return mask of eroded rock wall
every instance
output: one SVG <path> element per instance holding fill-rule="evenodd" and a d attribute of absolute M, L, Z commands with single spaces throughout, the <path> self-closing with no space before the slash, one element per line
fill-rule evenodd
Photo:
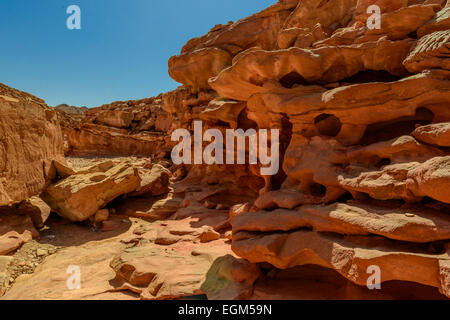
<path fill-rule="evenodd" d="M 450 64 L 450 2 L 441 0 L 281 0 L 269 8 L 239 21 L 215 26 L 208 34 L 191 40 L 169 62 L 169 74 L 183 86 L 154 98 L 114 103 L 88 110 L 63 106 L 50 110 L 42 100 L 6 87 L 0 86 L 0 107 L 6 110 L 0 119 L 0 129 L 6 131 L 0 182 L 0 206 L 29 199 L 17 207 L 30 211 L 30 217 L 4 215 L 1 248 L 10 253 L 37 233 L 32 224 L 40 227 L 52 210 L 68 220 L 83 221 L 104 232 L 114 230 L 124 216 L 153 221 L 170 220 L 132 228 L 119 246 L 116 239 L 103 245 L 112 247 L 115 258 L 89 251 L 91 256 L 101 260 L 102 268 L 91 266 L 89 270 L 101 271 L 101 290 L 111 290 L 111 271 L 116 275 L 115 291 L 128 290 L 139 294 L 142 299 L 167 299 L 205 293 L 212 299 L 405 299 L 450 297 Z M 280 170 L 272 176 L 261 175 L 262 164 L 172 164 L 168 159 L 175 143 L 170 136 L 178 128 L 194 133 L 194 120 L 202 121 L 202 130 L 218 129 L 223 135 L 227 129 L 280 129 Z M 73 170 L 63 165 L 63 143 L 66 156 L 142 156 L 151 158 L 101 161 L 88 169 Z M 11 297 L 27 292 L 38 297 L 43 293 L 37 284 L 54 272 L 57 262 L 50 259 L 41 273 L 11 290 Z M 367 27 L 367 6 L 376 5 L 381 8 L 381 26 L 377 30 Z M 383 291 L 377 292 L 366 288 L 373 267 L 379 267 Z M 53 177 L 59 178 L 41 196 L 48 204 L 30 196 L 40 193 Z M 158 258 L 175 271 L 169 274 L 160 265 Z M 186 277 L 184 265 L 191 266 L 197 271 Z"/>
<path fill-rule="evenodd" d="M 150 156 L 163 153 L 168 150 L 166 143 L 166 133 L 171 127 L 171 120 L 170 115 L 162 110 L 162 101 L 161 97 L 127 101 L 119 101 L 96 108 L 85 110 L 73 110 L 66 108 L 57 108 L 59 118 L 61 122 L 64 140 L 65 154 L 69 156 L 126 156 L 130 155 L 143 156 Z"/>
<path fill-rule="evenodd" d="M 165 109 L 173 114 L 177 126 L 192 130 L 192 120 L 202 120 L 206 129 L 217 128 L 223 132 L 228 128 L 281 129 L 281 171 L 272 177 L 260 176 L 258 166 L 234 165 L 227 169 L 228 175 L 221 174 L 220 166 L 187 166 L 187 177 L 181 184 L 198 185 L 192 197 L 187 188 L 181 188 L 187 198 L 199 200 L 207 206 L 211 203 L 231 206 L 230 219 L 233 229 L 233 251 L 239 256 L 266 269 L 288 269 L 311 264 L 335 270 L 354 284 L 366 286 L 369 265 L 378 265 L 382 270 L 381 282 L 398 281 L 414 282 L 436 288 L 449 298 L 450 228 L 450 158 L 448 139 L 450 128 L 450 22 L 448 1 L 365 1 L 361 0 L 329 1 L 281 1 L 261 12 L 240 21 L 214 27 L 207 35 L 190 40 L 178 55 L 169 59 L 169 74 L 185 86 L 165 95 Z M 246 181 L 253 181 L 245 202 L 224 195 L 242 184 L 232 178 L 239 171 Z M 381 8 L 381 26 L 377 29 L 368 28 L 367 7 L 374 4 Z M 235 297 L 252 296 L 251 284 L 246 283 L 242 292 L 234 292 Z M 211 291 L 211 296 L 221 296 Z"/>
<path fill-rule="evenodd" d="M 56 112 L 46 105 L 44 101 L 27 93 L 16 90 L 0 83 L 0 207 L 19 202 L 41 193 L 55 175 L 55 171 L 52 164 L 54 160 L 64 162 L 62 134 Z"/>

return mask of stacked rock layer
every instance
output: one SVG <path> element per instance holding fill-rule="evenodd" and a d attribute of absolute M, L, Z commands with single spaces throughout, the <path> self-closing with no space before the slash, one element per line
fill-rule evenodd
<path fill-rule="evenodd" d="M 332 269 L 357 285 L 366 286 L 372 265 L 381 269 L 381 282 L 406 281 L 436 288 L 450 298 L 450 64 L 450 1 L 312 0 L 282 0 L 262 12 L 237 22 L 216 26 L 206 35 L 189 41 L 178 55 L 169 59 L 169 74 L 185 86 L 164 95 L 164 109 L 171 113 L 177 126 L 192 129 L 192 120 L 204 120 L 205 128 L 234 129 L 280 129 L 281 171 L 272 177 L 259 175 L 259 165 L 241 166 L 191 166 L 186 181 L 195 181 L 206 190 L 218 189 L 217 185 L 227 185 L 224 196 L 245 184 L 226 175 L 251 178 L 246 195 L 254 197 L 246 203 L 235 203 L 230 212 L 233 235 L 232 249 L 237 255 L 262 268 L 290 269 L 311 264 Z M 375 4 L 381 9 L 380 28 L 371 28 L 367 8 Z M 216 202 L 222 191 L 216 191 L 214 195 Z M 233 297 L 242 297 L 235 289 Z"/>

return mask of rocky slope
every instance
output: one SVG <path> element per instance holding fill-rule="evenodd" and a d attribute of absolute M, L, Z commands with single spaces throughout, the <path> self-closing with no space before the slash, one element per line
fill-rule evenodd
<path fill-rule="evenodd" d="M 282 0 L 265 10 L 238 22 L 215 26 L 208 34 L 191 40 L 169 62 L 169 75 L 184 85 L 159 97 L 111 104 L 80 112 L 71 108 L 50 109 L 39 99 L 20 93 L 0 94 L 0 108 L 7 110 L 17 103 L 47 111 L 47 122 L 38 129 L 49 127 L 36 141 L 36 157 L 41 178 L 30 190 L 10 182 L 15 178 L 25 184 L 26 176 L 14 176 L 9 172 L 2 180 L 8 198 L 0 209 L 0 293 L 10 287 L 4 298 L 173 299 L 203 294 L 212 299 L 450 299 L 450 1 L 436 0 Z M 176 165 L 170 162 L 171 134 L 176 129 L 194 130 L 193 120 L 202 120 L 204 129 L 280 129 L 280 171 L 272 176 L 261 175 L 261 163 L 246 165 Z M 68 291 L 65 285 L 67 265 L 79 265 L 85 274 L 80 290 Z M 381 28 L 368 29 L 369 5 L 381 7 Z M 381 290 L 371 290 L 367 287 L 374 269 L 380 269 Z M 0 162 L 9 169 L 24 166 L 30 157 L 25 160 Z M 6 134 L 22 136 L 17 125 Z M 48 160 L 51 174 L 40 172 Z M 69 164 L 62 158 L 62 142 Z M 7 139 L 6 148 L 17 145 Z M 59 120 L 63 134 L 57 133 Z"/>

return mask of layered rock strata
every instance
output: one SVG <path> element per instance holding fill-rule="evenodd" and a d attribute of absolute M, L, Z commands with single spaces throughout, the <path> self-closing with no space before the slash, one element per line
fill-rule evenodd
<path fill-rule="evenodd" d="M 56 112 L 46 105 L 44 101 L 27 93 L 16 90 L 0 84 L 0 166 L 0 207 L 20 202 L 41 193 L 51 180 L 55 178 L 54 160 L 64 162 L 63 147 L 61 132 Z"/>
<path fill-rule="evenodd" d="M 207 35 L 189 41 L 178 55 L 169 60 L 169 74 L 186 87 L 165 95 L 179 107 L 169 107 L 175 113 L 185 109 L 193 116 L 179 120 L 180 127 L 191 128 L 192 119 L 204 120 L 207 128 L 280 129 L 281 171 L 272 177 L 261 176 L 254 166 L 232 166 L 231 172 L 239 168 L 255 181 L 257 195 L 246 201 L 234 203 L 230 210 L 234 254 L 272 272 L 314 265 L 331 269 L 358 286 L 367 286 L 369 266 L 380 267 L 382 285 L 398 281 L 431 287 L 449 297 L 449 224 L 450 156 L 448 148 L 450 88 L 450 34 L 448 14 L 450 3 L 443 1 L 301 1 L 282 1 L 261 12 L 240 21 L 214 27 Z M 259 280 L 244 281 L 238 277 L 229 276 L 230 286 L 222 291 L 206 286 L 210 297 L 256 297 Z M 226 194 L 218 189 L 228 182 L 211 165 L 206 172 L 213 185 L 200 180 L 196 183 L 205 195 L 211 190 L 216 201 Z M 381 28 L 371 29 L 367 7 L 377 5 L 381 10 Z M 216 266 L 206 283 L 214 283 L 220 268 Z M 201 169 L 201 165 L 188 166 L 188 177 Z M 227 269 L 240 270 L 239 263 L 224 262 Z M 207 207 L 211 197 L 202 198 Z"/>
<path fill-rule="evenodd" d="M 32 223 L 40 228 L 48 217 L 48 209 L 71 221 L 85 221 L 101 234 L 90 243 L 68 248 L 47 259 L 29 281 L 19 281 L 6 297 L 40 297 L 40 282 L 51 288 L 45 298 L 74 298 L 52 280 L 51 274 L 58 274 L 73 256 L 89 256 L 88 262 L 76 261 L 90 271 L 86 281 L 92 286 L 79 292 L 80 297 L 124 297 L 123 291 L 142 299 L 175 299 L 204 293 L 211 299 L 444 299 L 450 297 L 450 128 L 449 1 L 395 0 L 281 0 L 269 8 L 239 21 L 216 26 L 206 35 L 190 40 L 169 62 L 169 74 L 183 86 L 154 98 L 114 103 L 90 110 L 57 107 L 57 112 L 46 107 L 43 101 L 4 87 L 0 102 L 11 118 L 3 125 L 11 136 L 23 137 L 14 117 L 22 109 L 38 110 L 30 124 L 45 134 L 31 137 L 19 145 L 40 141 L 35 154 L 18 161 L 3 161 L 7 176 L 0 181 L 0 205 L 18 204 L 1 208 L 0 249 L 10 255 L 32 236 L 39 236 Z M 262 164 L 171 164 L 168 158 L 176 141 L 170 141 L 173 130 L 181 128 L 193 133 L 195 120 L 202 121 L 202 130 L 217 129 L 223 134 L 227 129 L 279 129 L 280 170 L 272 176 L 261 175 Z M 66 155 L 91 156 L 146 156 L 154 160 L 103 160 L 88 168 L 66 168 L 61 150 L 63 141 Z M 30 185 L 13 187 L 18 172 L 7 168 L 22 167 L 30 158 L 33 165 L 17 178 L 30 177 Z M 373 4 L 381 9 L 380 28 L 370 26 L 371 14 L 366 10 Z M 0 290 L 8 275 L 12 259 L 1 259 Z M 380 270 L 380 291 L 368 288 L 374 270 Z M 21 155 L 8 140 L 6 154 Z M 268 151 L 276 146 L 269 137 Z M 57 133 L 60 120 L 63 135 Z M 47 122 L 38 122 L 45 114 Z"/>
<path fill-rule="evenodd" d="M 56 108 L 63 132 L 65 154 L 72 156 L 149 156 L 161 154 L 168 150 L 166 143 L 167 139 L 165 134 L 171 127 L 170 115 L 162 110 L 162 97 L 155 97 L 146 99 L 116 102 L 91 109 L 80 109 Z"/>

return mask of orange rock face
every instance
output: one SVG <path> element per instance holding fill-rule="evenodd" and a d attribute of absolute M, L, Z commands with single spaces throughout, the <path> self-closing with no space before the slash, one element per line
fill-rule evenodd
<path fill-rule="evenodd" d="M 300 266 L 315 265 L 334 270 L 346 279 L 349 291 L 329 293 L 343 298 L 372 296 L 357 286 L 366 286 L 368 279 L 367 268 L 374 264 L 381 269 L 381 283 L 389 287 L 384 297 L 394 297 L 393 288 L 414 282 L 433 288 L 449 298 L 448 274 L 450 229 L 448 131 L 450 92 L 448 4 L 443 1 L 355 1 L 300 1 L 280 1 L 266 10 L 235 23 L 215 27 L 205 36 L 191 40 L 169 63 L 169 74 L 187 87 L 170 94 L 172 114 L 182 111 L 189 117 L 179 116 L 178 126 L 192 130 L 192 120 L 201 119 L 207 128 L 280 129 L 281 171 L 276 175 L 264 178 L 253 165 L 231 166 L 227 172 L 231 175 L 238 171 L 259 185 L 258 194 L 247 193 L 251 199 L 229 203 L 222 187 L 230 183 L 228 190 L 236 188 L 237 181 L 218 173 L 217 167 L 186 166 L 187 177 L 179 183 L 195 189 L 198 198 L 210 211 L 216 202 L 229 205 L 234 253 L 260 267 L 270 264 L 274 270 L 295 270 L 301 284 Z M 281 278 L 278 282 L 263 275 L 244 283 L 230 275 L 223 277 L 235 262 L 225 259 L 210 270 L 205 288 L 210 298 L 255 298 L 292 295 Z M 366 11 L 370 5 L 378 5 L 381 15 L 381 28 L 369 28 L 368 21 L 372 14 Z M 228 283 L 221 291 L 211 285 L 221 281 Z M 186 194 L 184 212 L 194 205 Z M 194 172 L 204 172 L 204 179 L 192 179 Z M 226 54 L 220 59 L 214 55 L 219 51 L 231 56 L 231 62 Z M 258 35 L 246 30 L 251 24 Z M 269 33 L 266 21 L 272 21 Z M 196 92 L 198 99 L 188 97 Z"/>
<path fill-rule="evenodd" d="M 0 206 L 16 203 L 41 193 L 55 175 L 55 170 L 53 166 L 53 159 L 64 162 L 63 151 L 63 144 L 60 127 L 57 118 L 56 112 L 46 105 L 44 101 L 31 95 L 0 84 L 0 138 L 2 142 L 0 149 Z"/>
<path fill-rule="evenodd" d="M 155 155 L 168 149 L 165 142 L 165 132 L 171 128 L 171 119 L 169 114 L 162 110 L 162 102 L 161 97 L 114 103 L 97 108 L 85 110 L 78 109 L 72 110 L 65 108 L 57 108 L 58 114 L 61 124 L 64 141 L 64 150 L 66 155 L 79 156 L 127 156 L 131 155 L 146 156 Z"/>
<path fill-rule="evenodd" d="M 90 110 L 57 107 L 57 114 L 63 131 L 60 136 L 55 111 L 47 108 L 40 101 L 0 87 L 0 105 L 12 119 L 4 122 L 9 137 L 23 137 L 14 122 L 14 110 L 36 110 L 35 122 L 43 114 L 47 122 L 36 124 L 36 130 L 45 130 L 39 147 L 32 138 L 26 140 L 37 153 L 30 165 L 40 169 L 29 173 L 26 161 L 18 163 L 4 160 L 0 178 L 0 205 L 23 201 L 24 208 L 52 177 L 60 179 L 49 186 L 41 197 L 55 212 L 72 221 L 89 221 L 103 233 L 113 233 L 117 237 L 98 242 L 101 254 L 92 249 L 96 244 L 71 247 L 47 260 L 40 272 L 13 287 L 7 297 L 40 296 L 39 283 L 50 285 L 52 272 L 60 275 L 69 258 L 87 255 L 93 259 L 80 263 L 86 267 L 92 288 L 79 293 L 87 296 L 115 296 L 124 290 L 142 299 L 173 299 L 202 294 L 213 299 L 450 299 L 450 49 L 449 1 L 401 0 L 282 0 L 268 8 L 245 19 L 214 27 L 208 34 L 191 40 L 169 62 L 169 75 L 183 86 L 154 98 L 114 103 Z M 211 128 L 222 134 L 231 129 L 261 133 L 265 129 L 279 129 L 279 145 L 271 134 L 264 152 L 278 147 L 280 170 L 271 176 L 261 174 L 262 161 L 243 164 L 172 164 L 169 158 L 175 143 L 170 137 L 177 128 L 194 134 L 194 121 L 202 121 L 202 133 Z M 63 139 L 66 155 L 91 156 L 145 156 L 161 162 L 146 165 L 135 159 L 135 163 L 106 161 L 88 169 L 74 170 L 65 167 L 61 156 Z M 0 247 L 6 253 L 20 246 L 27 228 L 17 228 L 16 217 L 2 229 Z M 33 205 L 33 221 L 40 226 L 48 216 L 45 206 Z M 380 9 L 380 27 L 370 27 L 372 4 Z M 12 140 L 5 155 L 20 153 Z M 46 297 L 58 297 L 63 289 L 54 287 Z M 132 217 L 136 227 L 124 226 L 123 217 Z M 24 185 L 10 183 L 16 178 L 23 182 L 23 176 L 33 177 Z M 248 159 L 253 149 L 247 145 L 231 155 L 243 150 Z"/>
<path fill-rule="evenodd" d="M 415 130 L 412 135 L 419 140 L 431 145 L 435 145 L 445 147 L 450 147 L 450 123 L 440 123 L 438 124 L 434 124 L 420 127 Z"/>

